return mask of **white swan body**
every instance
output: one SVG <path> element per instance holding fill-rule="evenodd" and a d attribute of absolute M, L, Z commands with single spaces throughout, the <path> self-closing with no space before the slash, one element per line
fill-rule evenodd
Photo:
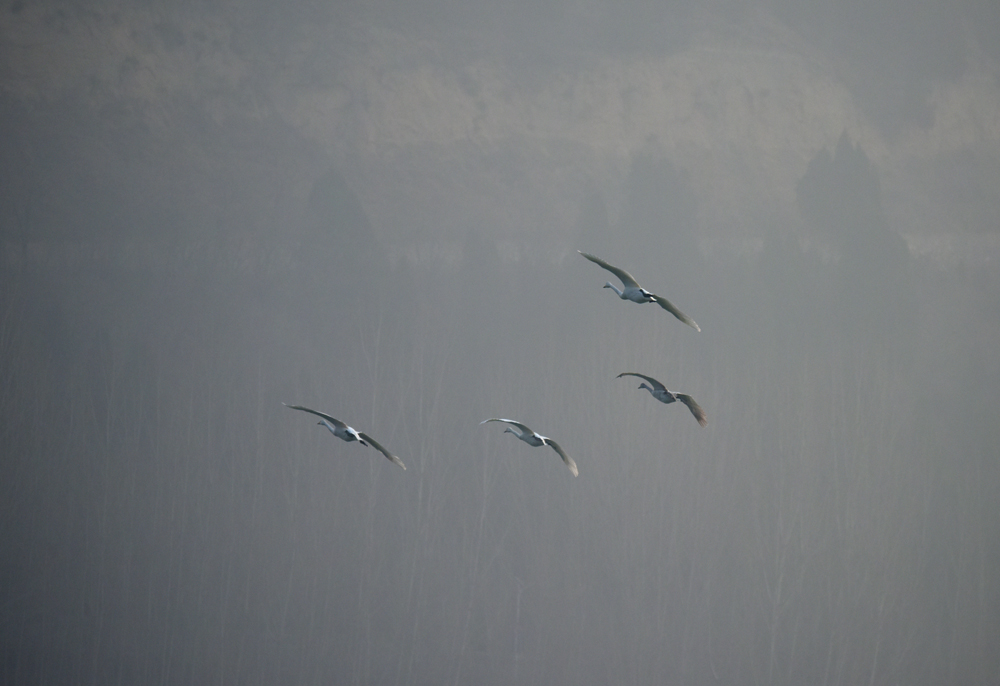
<path fill-rule="evenodd" d="M 367 445 L 361 437 L 360 433 L 353 428 L 341 422 L 332 423 L 329 419 L 323 418 L 318 423 L 325 426 L 335 436 L 347 442 L 357 441 L 363 445 Z"/>
<path fill-rule="evenodd" d="M 325 426 L 333 435 L 347 442 L 357 441 L 362 445 L 373 447 L 380 452 L 388 459 L 405 470 L 406 468 L 403 462 L 364 432 L 359 432 L 352 427 L 324 413 L 302 406 L 282 404 L 289 408 L 310 413 L 318 416 L 321 420 L 318 424 Z"/>
<path fill-rule="evenodd" d="M 670 404 L 678 400 L 686 405 L 698 422 L 703 427 L 707 425 L 707 417 L 704 411 L 692 397 L 686 394 L 676 393 L 668 390 L 662 383 L 651 377 L 636 373 L 627 372 L 619 374 L 616 378 L 620 378 L 624 376 L 634 376 L 644 379 L 650 383 L 648 386 L 644 383 L 640 384 L 639 389 L 645 389 L 649 391 L 654 398 L 666 404 Z"/>
<path fill-rule="evenodd" d="M 503 422 L 509 424 L 518 429 L 517 431 L 509 427 L 505 429 L 504 433 L 511 433 L 524 442 L 534 447 L 546 445 L 554 449 L 564 462 L 574 476 L 578 476 L 578 468 L 574 460 L 568 456 L 562 448 L 552 439 L 538 434 L 522 423 L 507 419 L 499 418 L 490 418 L 480 423 L 483 424 L 490 422 Z"/>
<path fill-rule="evenodd" d="M 621 299 L 641 304 L 650 302 L 654 302 L 673 315 L 679 320 L 701 332 L 700 327 L 694 320 L 682 312 L 665 298 L 652 293 L 641 287 L 631 274 L 624 270 L 616 267 L 590 254 L 578 251 L 582 256 L 614 274 L 623 282 L 623 289 L 619 289 L 609 281 L 603 287 L 613 289 Z"/>

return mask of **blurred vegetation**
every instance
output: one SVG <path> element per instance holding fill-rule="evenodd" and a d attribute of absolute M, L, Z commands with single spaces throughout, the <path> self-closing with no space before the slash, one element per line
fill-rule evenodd
<path fill-rule="evenodd" d="M 973 302 L 970 309 L 938 312 L 877 335 L 849 315 L 859 304 L 843 299 L 845 261 L 828 265 L 791 243 L 775 243 L 757 260 L 726 269 L 701 262 L 689 244 L 664 258 L 688 263 L 686 300 L 706 330 L 696 335 L 656 310 L 622 303 L 600 288 L 605 276 L 580 259 L 553 267 L 503 259 L 489 242 L 470 237 L 462 262 L 432 269 L 387 261 L 341 171 L 324 171 L 286 237 L 302 236 L 283 262 L 232 259 L 241 244 L 220 230 L 214 253 L 152 264 L 114 251 L 91 260 L 8 254 L 0 285 L 3 463 L 2 680 L 13 683 L 193 681 L 547 683 L 573 681 L 820 683 L 984 683 L 997 672 L 998 613 L 995 429 L 984 407 L 996 404 L 997 370 L 977 375 L 976 335 L 941 346 L 941 329 L 971 327 L 989 308 L 983 284 L 960 274 L 904 277 L 914 292 Z M 371 433 L 406 461 L 408 471 L 395 469 L 373 451 L 335 440 L 280 401 L 314 405 Z M 581 467 L 573 480 L 551 451 L 533 450 L 477 422 L 494 415 L 518 417 L 559 440 Z M 694 395 L 710 414 L 707 429 L 613 376 L 634 369 Z M 958 382 L 929 392 L 924 371 L 929 365 Z M 672 271 L 661 268 L 641 277 L 671 289 Z M 650 217 L 638 191 L 625 217 Z"/>

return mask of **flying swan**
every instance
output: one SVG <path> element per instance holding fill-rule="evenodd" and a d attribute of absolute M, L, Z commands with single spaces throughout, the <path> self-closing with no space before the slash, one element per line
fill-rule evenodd
<path fill-rule="evenodd" d="M 557 443 L 550 438 L 538 434 L 524 424 L 509 419 L 497 418 L 490 418 L 480 423 L 483 424 L 490 422 L 503 422 L 512 425 L 518 429 L 520 433 L 509 427 L 505 429 L 504 433 L 510 432 L 523 441 L 534 447 L 545 445 L 552 447 L 559 455 L 570 470 L 574 476 L 578 476 L 578 469 L 576 464 L 573 459 L 569 457 Z"/>
<path fill-rule="evenodd" d="M 405 470 L 406 468 L 400 458 L 392 454 L 376 441 L 364 432 L 360 432 L 327 414 L 302 406 L 283 404 L 285 407 L 310 413 L 322 418 L 318 424 L 323 425 L 335 436 L 347 442 L 357 441 L 363 445 L 370 446 L 382 453 L 385 457 Z"/>
<path fill-rule="evenodd" d="M 678 309 L 664 297 L 656 295 L 641 287 L 631 274 L 626 271 L 611 265 L 597 257 L 584 252 L 578 251 L 582 256 L 614 274 L 622 281 L 624 290 L 620 290 L 610 282 L 606 283 L 604 287 L 613 289 L 622 300 L 630 300 L 639 304 L 651 302 L 655 302 L 682 322 L 694 328 L 700 332 L 700 327 L 695 321 Z"/>
<path fill-rule="evenodd" d="M 648 386 L 644 383 L 640 384 L 639 389 L 647 389 L 654 398 L 666 404 L 672 403 L 678 400 L 685 404 L 689 409 L 700 425 L 704 427 L 707 423 L 707 418 L 703 410 L 691 396 L 684 394 L 671 392 L 660 382 L 648 376 L 636 373 L 627 372 L 619 374 L 616 378 L 620 378 L 624 376 L 633 376 L 641 378 L 649 382 L 652 386 Z"/>

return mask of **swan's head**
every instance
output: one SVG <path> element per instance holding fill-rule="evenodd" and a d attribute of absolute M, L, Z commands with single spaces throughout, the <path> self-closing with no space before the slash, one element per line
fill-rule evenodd
<path fill-rule="evenodd" d="M 606 285 L 605 283 L 604 288 L 614 288 L 613 284 L 610 282 L 606 282 Z"/>
<path fill-rule="evenodd" d="M 646 389 L 650 391 L 651 392 L 653 392 L 653 389 L 645 383 L 641 383 L 638 389 Z"/>
<path fill-rule="evenodd" d="M 512 428 L 508 427 L 506 429 L 505 427 L 504 433 L 515 433 Z"/>

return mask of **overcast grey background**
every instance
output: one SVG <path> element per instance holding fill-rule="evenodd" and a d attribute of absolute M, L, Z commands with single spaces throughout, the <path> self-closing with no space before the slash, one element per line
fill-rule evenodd
<path fill-rule="evenodd" d="M 13 2 L 0 7 L 0 676 L 2 684 L 610 684 L 984 684 L 1000 682 L 1000 12 L 989 0 L 805 3 L 418 0 L 414 2 Z M 625 303 L 600 286 L 611 276 L 575 252 L 583 249 L 622 267 L 700 322 L 700 334 L 654 306 Z M 318 408 L 372 435 L 407 463 L 403 472 L 370 448 L 341 442 L 283 401 Z M 575 479 L 550 449 L 528 447 L 483 418 L 514 417 L 558 441 L 580 466 Z M 659 404 L 621 371 L 643 372 L 695 397 L 709 415 L 702 429 L 683 406 Z"/>

